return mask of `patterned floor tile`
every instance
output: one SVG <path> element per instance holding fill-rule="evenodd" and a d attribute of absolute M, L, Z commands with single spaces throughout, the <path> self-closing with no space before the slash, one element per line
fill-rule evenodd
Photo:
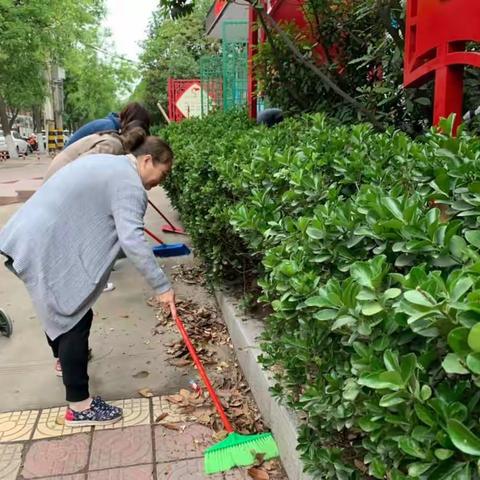
<path fill-rule="evenodd" d="M 156 397 L 152 398 L 153 410 L 153 421 L 164 413 L 168 413 L 168 416 L 161 420 L 158 424 L 167 423 L 172 423 L 187 422 L 197 420 L 186 414 L 182 413 L 181 409 L 177 405 L 173 404 L 167 400 L 167 397 Z"/>
<path fill-rule="evenodd" d="M 91 427 L 77 427 L 73 428 L 64 425 L 64 418 L 66 410 L 66 407 L 55 407 L 57 408 L 46 409 L 41 411 L 39 420 L 32 439 L 39 439 L 50 438 L 84 432 L 85 433 L 91 431 Z"/>
<path fill-rule="evenodd" d="M 177 431 L 168 429 L 161 425 L 155 426 L 155 438 L 156 458 L 157 462 L 165 462 L 202 457 L 204 451 L 212 442 L 213 430 L 198 424 L 187 424 L 182 429 Z"/>
<path fill-rule="evenodd" d="M 0 443 L 7 442 L 11 442 L 27 440 L 30 438 L 36 420 L 38 415 L 38 411 L 29 411 L 21 411 L 4 413 L 0 413 Z"/>
<path fill-rule="evenodd" d="M 21 459 L 23 444 L 10 444 L 0 444 L 0 480 L 15 480 L 17 476 L 21 463 Z"/>
<path fill-rule="evenodd" d="M 120 429 L 94 432 L 89 470 L 111 469 L 119 467 L 143 464 L 149 464 L 153 462 L 152 453 L 151 426 L 144 425 Z"/>
<path fill-rule="evenodd" d="M 90 472 L 88 476 L 88 480 L 153 480 L 153 465 L 141 465 L 137 466 L 112 469 L 105 470 L 94 472 Z"/>
<path fill-rule="evenodd" d="M 100 430 L 120 428 L 142 425 L 150 425 L 150 403 L 148 398 L 135 398 L 124 400 L 108 402 L 123 409 L 123 416 L 122 420 L 110 425 L 101 426 L 95 427 L 95 430 Z"/>
<path fill-rule="evenodd" d="M 22 470 L 22 474 L 25 479 L 32 479 L 40 477 L 50 477 L 55 476 L 59 477 L 74 474 L 80 472 L 86 468 L 88 462 L 88 458 L 90 442 L 90 435 L 86 434 L 77 434 L 58 439 L 40 440 L 32 443 L 27 452 L 24 465 Z"/>
<path fill-rule="evenodd" d="M 220 480 L 224 478 L 222 474 L 208 475 L 204 472 L 204 466 L 203 459 L 199 458 L 200 459 L 193 459 L 169 463 L 157 464 L 157 476 L 158 480 L 202 480 L 207 479 L 216 480 Z"/>

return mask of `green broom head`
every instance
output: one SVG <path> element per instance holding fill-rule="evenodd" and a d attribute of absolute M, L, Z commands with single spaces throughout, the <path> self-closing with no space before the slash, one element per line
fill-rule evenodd
<path fill-rule="evenodd" d="M 257 455 L 262 455 L 265 461 L 279 456 L 278 448 L 270 432 L 266 433 L 250 435 L 242 435 L 234 432 L 229 434 L 227 438 L 205 450 L 205 473 L 212 474 L 225 471 L 237 467 L 248 466 L 254 464 L 257 459 Z"/>

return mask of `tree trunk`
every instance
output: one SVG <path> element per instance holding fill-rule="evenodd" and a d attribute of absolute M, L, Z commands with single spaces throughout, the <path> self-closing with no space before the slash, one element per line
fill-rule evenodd
<path fill-rule="evenodd" d="M 2 128 L 5 138 L 9 154 L 11 159 L 15 159 L 19 157 L 17 152 L 15 143 L 11 134 L 10 122 L 9 122 L 7 114 L 7 109 L 6 104 L 3 98 L 0 98 L 0 124 Z"/>
<path fill-rule="evenodd" d="M 40 133 L 43 128 L 42 115 L 42 107 L 40 106 L 33 106 L 32 109 L 32 114 L 34 127 L 34 133 Z"/>

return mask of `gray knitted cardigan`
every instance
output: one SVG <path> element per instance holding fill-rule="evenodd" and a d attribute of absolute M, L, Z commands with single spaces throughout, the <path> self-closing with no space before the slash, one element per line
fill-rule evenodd
<path fill-rule="evenodd" d="M 14 271 L 24 282 L 46 333 L 52 340 L 74 327 L 91 307 L 103 290 L 121 248 L 145 278 L 156 293 L 163 293 L 171 287 L 167 278 L 159 266 L 145 237 L 143 219 L 147 205 L 147 195 L 137 171 L 127 156 L 101 154 L 85 156 L 67 165 L 50 178 L 13 216 L 0 232 L 0 252 L 12 259 Z"/>

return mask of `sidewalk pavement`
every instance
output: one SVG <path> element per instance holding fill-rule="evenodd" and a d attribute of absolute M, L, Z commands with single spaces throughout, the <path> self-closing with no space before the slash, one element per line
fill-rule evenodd
<path fill-rule="evenodd" d="M 176 406 L 169 403 L 165 397 L 137 398 L 114 402 L 124 408 L 124 419 L 110 426 L 69 428 L 63 425 L 64 407 L 60 408 L 0 413 L 0 480 L 46 479 L 53 480 L 194 480 L 209 478 L 216 480 L 238 480 L 250 478 L 244 469 L 237 469 L 221 474 L 207 476 L 203 470 L 203 450 L 217 440 L 213 438 L 213 431 L 203 425 L 188 422 L 188 416 L 178 412 Z M 156 424 L 158 418 L 165 417 Z"/>
<path fill-rule="evenodd" d="M 89 368 L 92 391 L 108 400 L 126 398 L 115 403 L 124 408 L 124 419 L 111 426 L 72 429 L 63 425 L 65 407 L 48 408 L 54 405 L 64 405 L 64 391 L 61 380 L 54 376 L 52 357 L 24 286 L 0 263 L 0 307 L 6 309 L 15 322 L 12 338 L 0 338 L 0 480 L 38 479 L 87 480 L 202 479 L 208 477 L 203 473 L 202 454 L 204 448 L 216 442 L 212 436 L 214 432 L 175 410 L 177 406 L 168 404 L 166 396 L 188 387 L 188 379 L 196 377 L 193 367 L 178 368 L 170 364 L 165 345 L 179 336 L 170 332 L 153 336 L 152 331 L 158 321 L 152 309 L 145 302 L 152 292 L 134 267 L 126 261 L 119 262 L 111 279 L 117 287 L 114 291 L 102 295 L 94 308 L 96 315 L 91 334 L 93 358 Z M 41 178 L 49 163 L 44 160 L 37 161 L 21 160 L 0 163 L 0 228 L 21 205 L 41 184 Z M 204 305 L 215 303 L 204 287 L 184 283 L 174 279 L 174 287 L 178 295 Z M 147 225 L 169 242 L 189 241 L 187 237 L 161 234 L 162 219 L 149 208 L 146 218 Z M 162 189 L 156 189 L 148 195 L 177 224 L 178 219 Z M 179 264 L 193 264 L 193 256 L 162 260 L 165 270 L 170 275 Z M 243 469 L 208 478 L 233 480 L 247 478 Z M 133 398 L 138 390 L 148 386 L 157 396 L 150 398 Z M 168 413 L 164 420 L 154 423 L 163 413 Z"/>
<path fill-rule="evenodd" d="M 175 332 L 166 332 L 161 335 L 152 334 L 158 321 L 152 308 L 146 302 L 153 292 L 147 283 L 131 263 L 122 259 L 116 265 L 110 279 L 117 287 L 114 291 L 102 294 L 93 309 L 95 314 L 90 340 L 93 356 L 89 366 L 90 383 L 92 394 L 100 395 L 107 400 L 135 397 L 139 389 L 148 387 L 156 394 L 171 394 L 188 387 L 188 380 L 195 377 L 194 369 L 189 367 L 180 369 L 171 365 L 166 345 L 176 340 L 179 335 Z M 22 282 L 6 270 L 0 258 L 0 308 L 5 309 L 14 322 L 13 335 L 9 338 L 0 337 L 0 412 L 43 408 L 63 404 L 65 395 L 62 383 L 54 374 L 52 356 L 27 292 Z M 0 192 L 12 186 L 14 191 L 0 198 L 12 200 L 5 205 L 0 204 L 0 229 L 22 204 L 15 192 L 19 186 L 32 194 L 41 184 L 41 178 L 48 165 L 47 161 L 41 164 L 12 161 L 0 165 Z M 178 265 L 192 265 L 195 259 L 191 256 L 158 260 L 172 280 L 178 297 L 188 298 L 201 305 L 215 305 L 214 300 L 202 286 L 186 284 L 172 277 Z M 167 242 L 188 242 L 188 237 L 163 233 L 160 228 L 164 223 L 158 214 L 149 207 L 146 217 L 146 225 Z M 158 188 L 149 192 L 149 196 L 173 222 L 178 223 L 178 217 L 171 207 L 165 193 Z M 35 238 L 31 247 L 35 249 Z"/>

